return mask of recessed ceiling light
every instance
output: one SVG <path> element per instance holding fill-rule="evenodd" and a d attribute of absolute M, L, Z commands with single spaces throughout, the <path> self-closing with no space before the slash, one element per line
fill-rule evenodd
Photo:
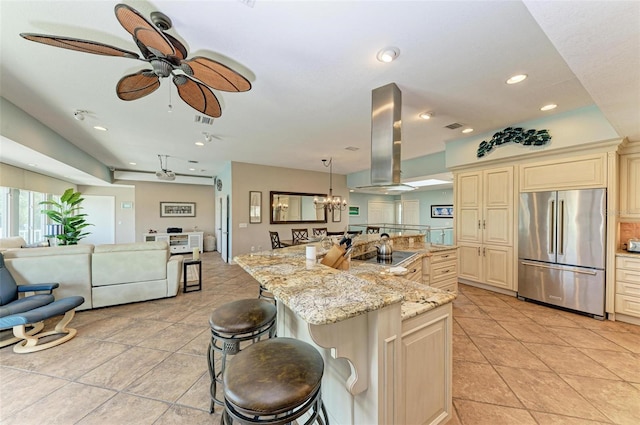
<path fill-rule="evenodd" d="M 507 80 L 506 81 L 507 84 L 516 84 L 523 81 L 527 78 L 527 75 L 525 74 L 519 74 L 511 77 Z"/>
<path fill-rule="evenodd" d="M 101 131 L 105 131 L 109 130 L 107 128 L 102 126 L 97 126 L 97 125 L 93 127 L 95 129 Z"/>
<path fill-rule="evenodd" d="M 199 146 L 204 146 L 204 142 L 199 141 L 194 143 L 196 144 L 194 145 Z"/>
<path fill-rule="evenodd" d="M 190 171 L 195 171 L 195 168 L 189 168 Z"/>
<path fill-rule="evenodd" d="M 555 104 L 549 104 L 540 108 L 541 111 L 547 111 L 555 109 L 558 106 Z"/>
<path fill-rule="evenodd" d="M 399 55 L 400 54 L 400 50 L 396 47 L 386 47 L 378 52 L 376 57 L 379 61 L 387 63 L 391 62 L 396 59 Z"/>
<path fill-rule="evenodd" d="M 422 112 L 424 113 L 420 113 L 419 116 L 420 118 L 426 120 L 428 120 L 434 115 L 430 112 Z"/>
<path fill-rule="evenodd" d="M 135 162 L 129 162 L 130 165 L 134 165 L 134 166 L 138 164 Z"/>
<path fill-rule="evenodd" d="M 35 167 L 37 167 L 37 164 L 33 163 L 28 163 L 28 166 Z"/>
<path fill-rule="evenodd" d="M 472 128 L 467 128 L 461 131 L 465 134 L 473 132 L 475 130 Z"/>

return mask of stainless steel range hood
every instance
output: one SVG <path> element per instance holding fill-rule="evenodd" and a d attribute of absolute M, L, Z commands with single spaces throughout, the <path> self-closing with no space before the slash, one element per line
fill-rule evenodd
<path fill-rule="evenodd" d="M 371 160 L 371 186 L 356 187 L 357 192 L 379 194 L 389 194 L 394 195 L 413 190 L 412 186 L 401 184 L 401 91 L 394 82 L 372 90 Z"/>

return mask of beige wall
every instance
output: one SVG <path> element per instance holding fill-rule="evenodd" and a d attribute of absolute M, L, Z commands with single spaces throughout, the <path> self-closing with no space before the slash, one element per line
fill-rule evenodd
<path fill-rule="evenodd" d="M 106 196 L 113 196 L 115 199 L 115 243 L 131 243 L 136 241 L 135 220 L 136 209 L 135 196 L 135 187 L 131 185 L 126 186 L 122 185 L 104 186 L 87 186 L 79 185 L 78 189 L 83 195 Z M 130 202 L 133 208 L 122 208 L 122 202 Z"/>
<path fill-rule="evenodd" d="M 269 215 L 270 191 L 317 193 L 327 194 L 329 190 L 329 173 L 310 171 L 233 162 L 232 167 L 232 222 L 231 226 L 232 242 L 232 256 L 250 252 L 251 247 L 266 249 L 270 249 L 269 231 L 278 231 L 281 239 L 291 239 L 291 228 L 308 228 L 311 233 L 311 227 L 327 227 L 331 231 L 343 231 L 349 222 L 347 211 L 342 211 L 341 222 L 332 222 L 331 216 L 326 224 L 306 223 L 295 225 L 270 224 Z M 249 191 L 258 191 L 262 193 L 262 223 L 256 224 L 249 224 Z M 349 202 L 349 192 L 346 185 L 346 176 L 333 174 L 333 196 L 341 196 Z"/>
<path fill-rule="evenodd" d="M 135 185 L 135 201 L 134 205 L 135 215 L 135 241 L 143 242 L 143 234 L 152 229 L 164 234 L 168 227 L 180 227 L 185 231 L 193 231 L 197 225 L 197 230 L 210 234 L 214 234 L 214 215 L 215 211 L 214 194 L 214 186 L 176 184 L 172 183 L 138 182 L 118 182 L 131 184 Z M 160 217 L 160 202 L 196 202 L 196 217 Z"/>

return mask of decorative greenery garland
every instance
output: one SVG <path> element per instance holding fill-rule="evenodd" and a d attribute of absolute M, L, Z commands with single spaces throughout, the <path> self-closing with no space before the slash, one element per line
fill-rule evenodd
<path fill-rule="evenodd" d="M 477 152 L 477 157 L 480 158 L 484 156 L 493 149 L 494 146 L 498 146 L 510 142 L 521 144 L 525 146 L 540 146 L 546 144 L 551 138 L 547 129 L 539 130 L 530 129 L 525 131 L 523 128 L 518 127 L 516 128 L 508 127 L 503 130 L 495 133 L 490 141 L 482 141 L 479 146 Z"/>

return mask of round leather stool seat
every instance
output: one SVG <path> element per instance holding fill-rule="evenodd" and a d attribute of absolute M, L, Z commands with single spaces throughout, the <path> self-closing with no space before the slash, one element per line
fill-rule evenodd
<path fill-rule="evenodd" d="M 218 384 L 223 385 L 222 377 L 225 372 L 227 356 L 236 354 L 240 352 L 240 343 L 247 341 L 256 342 L 267 333 L 270 338 L 275 337 L 277 309 L 273 304 L 263 299 L 244 299 L 225 304 L 217 308 L 211 313 L 209 321 L 211 332 L 211 341 L 209 345 L 208 366 L 211 379 L 210 390 L 210 414 L 214 411 L 215 404 L 224 405 L 223 399 L 216 397 Z M 221 356 L 220 370 L 216 372 L 215 359 L 216 352 Z"/>
<path fill-rule="evenodd" d="M 241 351 L 228 366 L 224 375 L 225 412 L 222 421 L 237 420 L 242 423 L 261 424 L 282 424 L 291 422 L 310 411 L 310 418 L 305 423 L 309 424 L 319 419 L 321 423 L 328 423 L 326 412 L 322 403 L 320 391 L 324 367 L 324 362 L 319 352 L 308 343 L 290 338 L 274 338 L 254 344 Z M 318 416 L 323 412 L 324 420 Z"/>
<path fill-rule="evenodd" d="M 250 333 L 262 327 L 275 319 L 276 315 L 276 308 L 273 304 L 261 299 L 244 299 L 225 304 L 214 310 L 210 316 L 209 322 L 211 329 L 217 332 L 227 334 L 231 334 Z"/>

